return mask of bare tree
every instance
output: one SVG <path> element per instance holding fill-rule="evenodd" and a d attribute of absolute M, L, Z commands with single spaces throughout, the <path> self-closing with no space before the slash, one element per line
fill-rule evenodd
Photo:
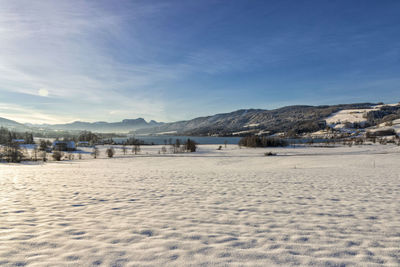
<path fill-rule="evenodd" d="M 95 146 L 94 145 L 91 155 L 94 156 L 92 157 L 96 159 L 99 155 L 100 154 L 99 149 Z"/>
<path fill-rule="evenodd" d="M 124 144 L 121 149 L 122 149 L 123 154 L 126 155 L 127 151 L 126 145 Z"/>
<path fill-rule="evenodd" d="M 47 152 L 45 151 L 44 150 L 41 154 L 41 155 L 43 162 L 46 162 L 47 160 Z"/>
<path fill-rule="evenodd" d="M 179 149 L 181 145 L 181 141 L 178 139 L 176 139 L 175 146 L 175 153 L 179 152 Z"/>
<path fill-rule="evenodd" d="M 38 149 L 36 145 L 35 145 L 32 152 L 33 153 L 32 157 L 33 155 L 32 159 L 35 161 L 37 161 L 38 157 L 37 159 L 38 152 Z"/>
<path fill-rule="evenodd" d="M 136 154 L 135 155 L 139 153 L 141 151 L 140 146 L 139 144 L 135 144 L 132 149 L 132 153 Z"/>

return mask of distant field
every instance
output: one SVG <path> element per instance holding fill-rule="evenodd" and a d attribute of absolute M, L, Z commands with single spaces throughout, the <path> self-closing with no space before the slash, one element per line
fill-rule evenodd
<path fill-rule="evenodd" d="M 86 153 L 81 160 L 54 162 L 43 164 L 0 164 L 0 266 L 133 266 L 184 265 L 249 266 L 302 265 L 325 266 L 400 266 L 400 146 L 380 145 L 327 148 L 240 149 L 232 144 L 218 152 L 216 145 L 201 145 L 196 153 L 174 154 L 158 154 L 161 146 L 143 146 L 140 155 L 122 155 L 119 150 L 115 158 L 107 159 L 102 148 L 100 159 L 93 159 Z M 265 157 L 263 153 L 273 151 L 277 156 Z"/>

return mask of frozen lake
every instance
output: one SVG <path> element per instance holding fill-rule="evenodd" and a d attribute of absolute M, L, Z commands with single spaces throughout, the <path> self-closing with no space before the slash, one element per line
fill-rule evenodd
<path fill-rule="evenodd" d="M 0 266 L 157 266 L 161 265 L 178 266 L 184 265 L 247 266 L 303 265 L 324 266 L 400 266 L 400 146 L 372 146 L 325 148 L 240 149 L 232 145 L 218 152 L 215 145 L 199 146 L 199 151 L 191 154 L 158 154 L 159 146 L 142 147 L 141 155 L 122 155 L 119 150 L 115 158 L 106 160 L 103 147 L 101 158 L 94 160 L 87 154 L 83 160 L 56 162 L 41 164 L 0 164 Z M 268 151 L 278 152 L 278 156 L 266 158 L 263 154 Z"/>

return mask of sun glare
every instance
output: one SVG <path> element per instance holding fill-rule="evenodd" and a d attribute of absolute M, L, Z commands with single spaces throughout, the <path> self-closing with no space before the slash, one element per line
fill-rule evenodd
<path fill-rule="evenodd" d="M 43 97 L 47 97 L 49 95 L 49 91 L 46 89 L 42 89 L 44 88 L 38 90 L 38 94 Z"/>

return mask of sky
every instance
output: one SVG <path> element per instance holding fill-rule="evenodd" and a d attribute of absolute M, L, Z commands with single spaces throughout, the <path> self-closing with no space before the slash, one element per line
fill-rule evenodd
<path fill-rule="evenodd" d="M 75 121 L 118 121 L 129 118 L 139 118 L 168 122 L 187 119 L 248 108 L 270 109 L 296 104 L 319 105 L 362 102 L 376 102 L 395 103 L 400 101 L 400 0 L 301 0 L 223 0 L 192 0 L 135 1 L 131 0 L 0 0 L 0 117 L 31 123 L 63 123 Z"/>

